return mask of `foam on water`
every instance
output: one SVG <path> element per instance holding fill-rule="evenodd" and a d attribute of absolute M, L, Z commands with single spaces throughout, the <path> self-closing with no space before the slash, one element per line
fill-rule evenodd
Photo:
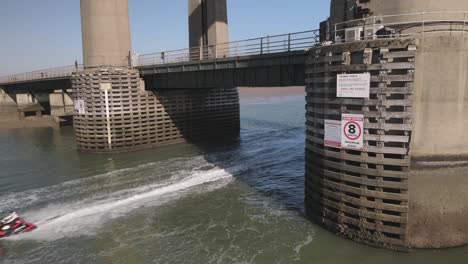
<path fill-rule="evenodd" d="M 68 237 L 87 235 L 94 235 L 101 226 L 111 219 L 130 214 L 132 210 L 146 206 L 156 206 L 179 198 L 193 192 L 211 190 L 222 187 L 232 181 L 233 177 L 232 173 L 241 170 L 241 166 L 224 169 L 211 165 L 200 156 L 189 160 L 166 161 L 164 165 L 171 164 L 183 163 L 185 167 L 178 170 L 174 170 L 168 178 L 146 185 L 143 178 L 140 186 L 134 188 L 120 189 L 116 191 L 108 190 L 103 194 L 89 197 L 78 200 L 71 200 L 61 203 L 49 204 L 45 207 L 24 212 L 20 212 L 25 219 L 38 225 L 38 229 L 31 232 L 8 238 L 10 240 L 21 240 L 25 239 L 32 240 L 48 241 Z M 14 197 L 23 202 L 34 203 L 40 197 L 49 199 L 54 196 L 52 190 L 62 189 L 60 193 L 72 192 L 77 188 L 82 189 L 92 182 L 103 177 L 101 174 L 91 178 L 65 183 L 58 185 L 31 191 L 21 198 Z M 157 174 L 158 163 L 152 163 L 133 168 L 116 171 L 111 175 L 105 174 L 110 177 L 124 173 L 126 181 L 135 177 L 142 177 L 135 174 L 144 168 L 147 175 L 153 168 Z M 107 181 L 102 184 L 113 185 Z"/>

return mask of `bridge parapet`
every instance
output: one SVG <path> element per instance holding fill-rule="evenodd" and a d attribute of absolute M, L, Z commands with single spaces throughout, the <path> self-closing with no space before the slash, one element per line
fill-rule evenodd
<path fill-rule="evenodd" d="M 68 78 L 75 72 L 83 70 L 83 64 L 74 65 L 54 68 L 40 70 L 12 75 L 0 77 L 0 84 L 10 84 L 24 82 L 39 80 L 55 79 Z"/>
<path fill-rule="evenodd" d="M 195 47 L 183 49 L 161 52 L 139 55 L 137 61 L 137 66 L 144 66 L 165 64 L 174 63 L 181 63 L 194 61 L 220 59 L 221 58 L 232 58 L 245 56 L 260 55 L 276 53 L 280 53 L 292 51 L 305 50 L 319 43 L 319 30 L 310 30 L 308 31 L 296 32 L 292 33 L 248 39 L 199 47 Z"/>
<path fill-rule="evenodd" d="M 382 39 L 382 38 L 421 37 L 428 34 L 453 33 L 458 33 L 465 34 L 467 30 L 468 16 L 468 11 L 440 11 L 436 12 L 424 12 L 386 15 L 372 16 L 364 18 L 346 21 L 333 24 L 329 29 L 329 35 L 334 43 L 339 43 L 366 40 Z"/>

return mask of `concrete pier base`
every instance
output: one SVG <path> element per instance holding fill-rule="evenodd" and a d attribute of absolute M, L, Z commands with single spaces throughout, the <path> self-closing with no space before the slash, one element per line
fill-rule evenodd
<path fill-rule="evenodd" d="M 415 39 L 411 38 L 363 41 L 314 48 L 310 52 L 310 58 L 307 65 L 307 129 L 306 152 L 306 212 L 313 220 L 336 233 L 363 243 L 394 249 L 421 248 L 443 248 L 468 244 L 468 172 L 468 142 L 464 136 L 467 127 L 468 101 L 467 61 L 468 55 L 468 39 L 462 34 L 453 34 L 437 34 Z M 324 123 L 327 119 L 340 120 L 343 113 L 363 114 L 365 119 L 364 126 L 364 149 L 355 150 L 326 146 L 324 140 Z M 351 73 L 369 72 L 371 76 L 370 98 L 336 98 L 336 75 L 344 72 Z"/>
<path fill-rule="evenodd" d="M 75 109 L 74 124 L 78 148 L 82 151 L 97 152 L 120 152 L 183 142 L 193 142 L 222 137 L 236 137 L 239 133 L 239 99 L 237 89 L 192 89 L 147 91 L 136 69 L 108 68 L 109 69 L 93 70 L 77 73 L 72 78 Z"/>
<path fill-rule="evenodd" d="M 49 94 L 50 109 L 51 115 L 55 117 L 72 116 L 73 116 L 74 112 L 74 104 L 71 95 L 71 91 L 55 90 L 54 93 Z"/>
<path fill-rule="evenodd" d="M 447 157 L 440 160 L 427 160 L 413 161 L 411 172 L 409 176 L 409 191 L 410 204 L 408 218 L 408 230 L 409 246 L 416 248 L 443 248 L 461 246 L 468 243 L 468 162 L 468 158 L 451 160 Z"/>
<path fill-rule="evenodd" d="M 410 208 L 408 216 L 408 241 L 410 246 L 421 248 L 440 248 L 464 245 L 468 243 L 468 141 L 465 136 L 468 128 L 468 38 L 464 33 L 429 35 L 419 39 L 416 57 L 415 80 L 415 87 L 413 97 L 414 131 L 411 146 L 412 165 L 409 177 L 409 188 Z"/>
<path fill-rule="evenodd" d="M 0 89 L 0 127 L 11 127 L 14 123 L 18 123 L 18 126 L 20 121 L 20 117 L 17 105 L 14 99 L 7 93 L 2 89 Z"/>
<path fill-rule="evenodd" d="M 49 115 L 47 107 L 49 104 L 45 94 L 40 94 L 34 95 L 29 93 L 15 94 L 9 94 L 2 90 L 0 90 L 0 129 L 36 128 L 41 127 L 59 128 L 59 123 L 53 117 Z M 47 108 L 43 108 L 45 104 Z"/>
<path fill-rule="evenodd" d="M 49 94 L 50 111 L 50 115 L 54 118 L 55 122 L 61 126 L 66 126 L 71 125 L 74 113 L 74 104 L 71 95 L 71 89 L 69 90 L 55 90 L 53 93 Z"/>

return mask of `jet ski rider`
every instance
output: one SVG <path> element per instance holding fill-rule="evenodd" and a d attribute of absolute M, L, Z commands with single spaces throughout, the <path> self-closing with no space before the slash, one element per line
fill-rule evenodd
<path fill-rule="evenodd" d="M 15 212 L 11 212 L 9 215 L 2 220 L 1 219 L 0 226 L 0 231 L 11 231 L 11 225 L 14 221 L 19 220 L 19 217 L 17 213 Z"/>

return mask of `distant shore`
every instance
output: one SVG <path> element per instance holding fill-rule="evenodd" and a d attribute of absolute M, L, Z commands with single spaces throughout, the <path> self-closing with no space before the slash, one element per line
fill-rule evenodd
<path fill-rule="evenodd" d="M 293 86 L 291 87 L 259 87 L 261 88 L 255 87 L 240 87 L 239 90 L 240 99 L 264 98 L 273 97 L 301 96 L 305 96 L 305 88 L 302 86 Z"/>

